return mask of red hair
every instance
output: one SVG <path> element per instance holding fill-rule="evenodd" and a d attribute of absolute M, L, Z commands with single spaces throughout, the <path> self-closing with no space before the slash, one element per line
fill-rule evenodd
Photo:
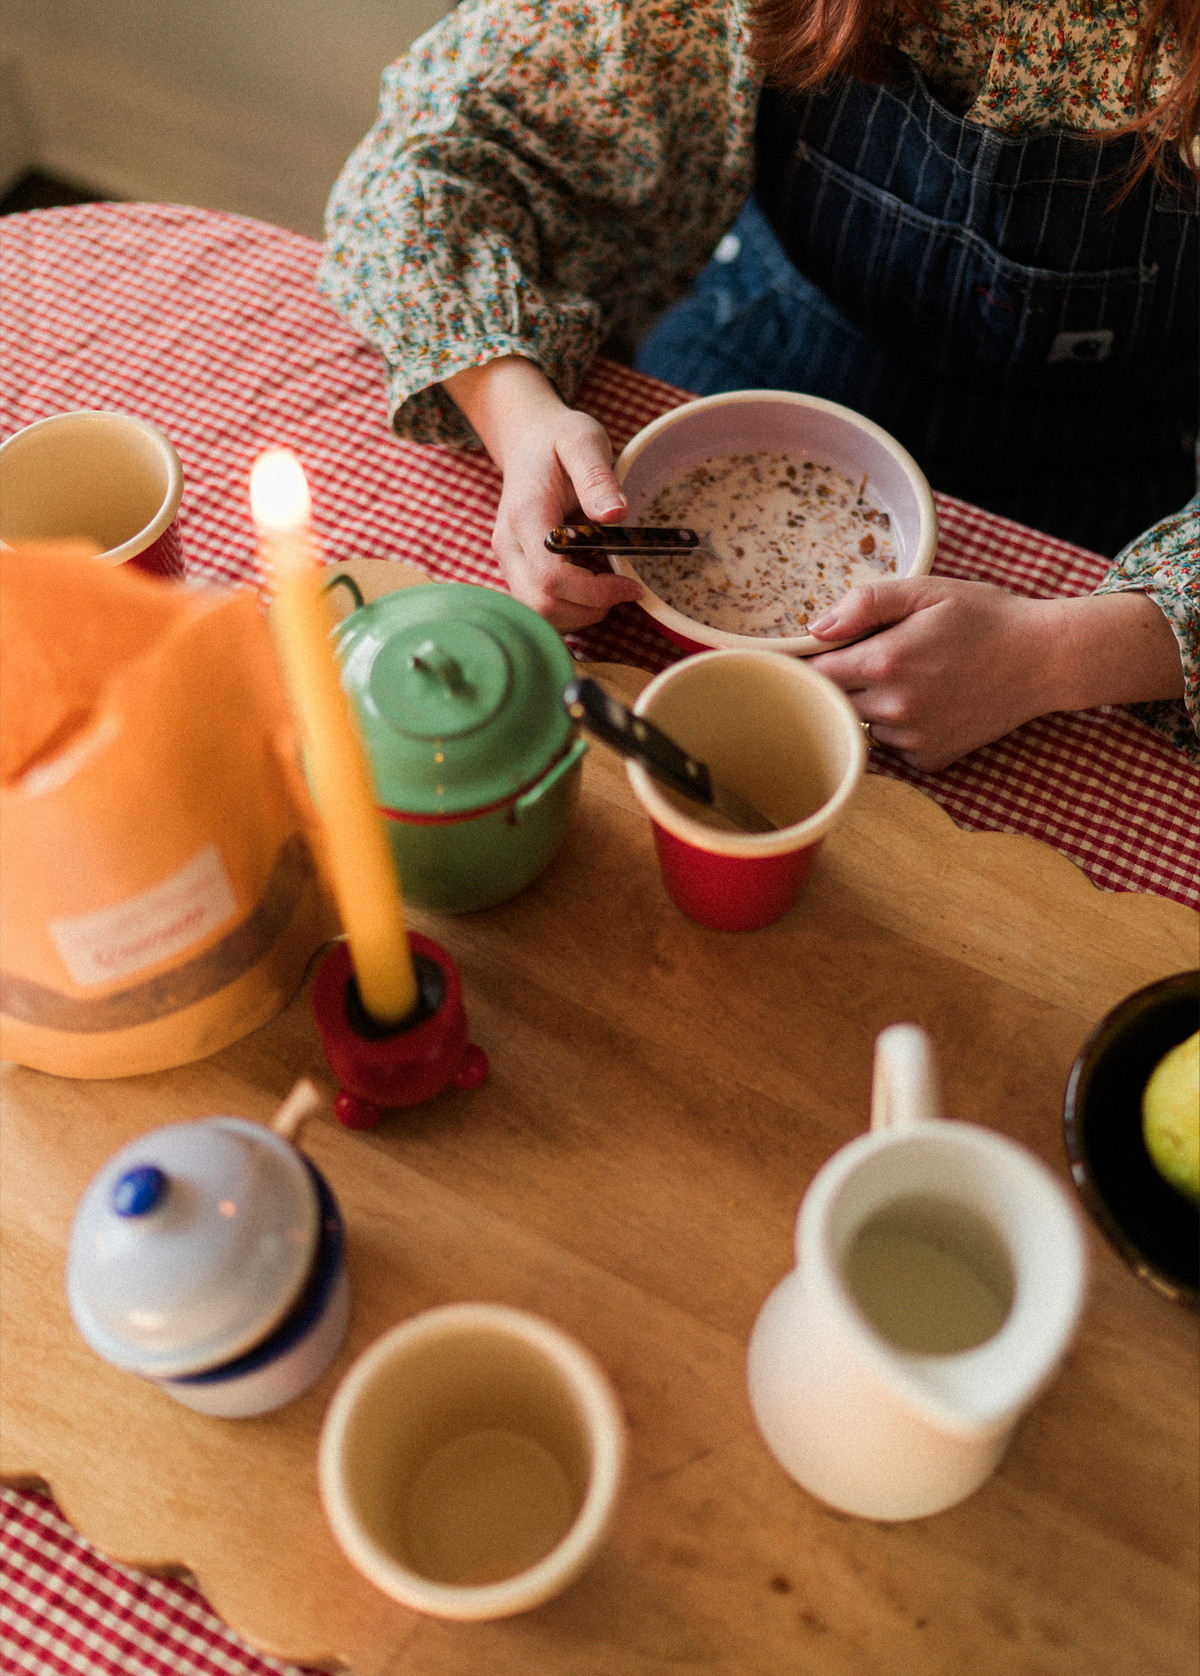
<path fill-rule="evenodd" d="M 751 0 L 751 51 L 773 87 L 803 90 L 819 87 L 832 77 L 844 74 L 868 82 L 885 81 L 897 55 L 885 43 L 884 32 L 890 20 L 903 24 L 927 21 L 936 0 Z M 1134 119 L 1112 133 L 1138 132 L 1142 139 L 1141 153 L 1125 186 L 1125 192 L 1152 166 L 1165 181 L 1177 180 L 1168 158 L 1177 150 L 1192 174 L 1200 174 L 1197 139 L 1200 92 L 1200 0 L 1142 0 L 1133 65 L 1133 80 L 1137 89 Z M 1162 25 L 1174 26 L 1183 50 L 1185 69 L 1181 77 L 1157 103 L 1147 108 L 1144 102 L 1147 61 Z"/>

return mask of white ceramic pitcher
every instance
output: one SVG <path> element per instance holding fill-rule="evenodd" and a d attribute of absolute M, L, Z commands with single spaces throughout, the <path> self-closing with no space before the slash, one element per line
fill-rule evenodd
<path fill-rule="evenodd" d="M 781 1464 L 803 1486 L 842 1511 L 885 1521 L 938 1513 L 972 1493 L 994 1470 L 1022 1413 L 1050 1381 L 1075 1331 L 1087 1285 L 1085 1245 L 1073 1203 L 1048 1168 L 1028 1150 L 991 1129 L 941 1118 L 937 1074 L 928 1038 L 914 1025 L 895 1025 L 877 1037 L 870 1131 L 839 1149 L 814 1176 L 796 1219 L 796 1266 L 767 1298 L 751 1335 L 748 1360 L 749 1396 L 761 1433 Z"/>

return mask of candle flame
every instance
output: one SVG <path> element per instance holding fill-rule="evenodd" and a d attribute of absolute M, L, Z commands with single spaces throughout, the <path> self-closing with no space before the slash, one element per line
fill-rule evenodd
<path fill-rule="evenodd" d="M 275 534 L 298 531 L 307 526 L 311 510 L 311 499 L 303 470 L 295 454 L 287 448 L 272 448 L 260 455 L 252 468 L 249 487 L 252 519 L 259 533 Z"/>

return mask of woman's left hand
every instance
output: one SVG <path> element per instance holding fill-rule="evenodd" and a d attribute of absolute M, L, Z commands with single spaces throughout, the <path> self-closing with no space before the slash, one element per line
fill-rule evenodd
<path fill-rule="evenodd" d="M 812 657 L 809 663 L 847 692 L 877 741 L 916 768 L 935 771 L 1044 712 L 1182 695 L 1183 679 L 1177 643 L 1167 619 L 1147 595 L 1133 592 L 1046 600 L 1024 598 L 991 584 L 930 577 L 887 580 L 851 589 L 834 608 L 809 626 L 816 637 L 835 641 L 862 636 L 856 643 Z"/>

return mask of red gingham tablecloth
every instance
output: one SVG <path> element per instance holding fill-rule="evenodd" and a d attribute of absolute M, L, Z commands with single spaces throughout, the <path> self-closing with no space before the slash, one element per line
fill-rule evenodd
<path fill-rule="evenodd" d="M 379 358 L 352 335 L 314 288 L 317 246 L 306 238 L 239 217 L 176 206 L 89 205 L 4 218 L 0 225 L 0 277 L 4 364 L 0 440 L 39 418 L 78 408 L 112 408 L 142 415 L 169 433 L 183 460 L 186 481 L 181 524 L 190 580 L 233 585 L 253 578 L 255 544 L 246 496 L 249 465 L 266 444 L 283 441 L 299 453 L 312 486 L 315 522 L 329 562 L 359 557 L 404 559 L 438 578 L 502 586 L 489 546 L 500 478 L 484 454 L 401 443 L 389 433 Z M 1067 854 L 1101 889 L 1149 891 L 1197 907 L 1197 770 L 1167 741 L 1124 710 L 1110 708 L 1043 717 L 937 775 L 910 770 L 883 752 L 871 752 L 871 770 L 906 780 L 939 802 L 963 828 L 1028 834 Z M 287 1668 L 246 1648 L 185 1583 L 144 1578 L 105 1560 L 73 1534 L 47 1496 L 5 1490 L 0 1553 L 0 1670 L 28 1676 L 208 1676 L 215 1672 L 254 1676 Z M 1105 572 L 1105 560 L 939 494 L 940 539 L 934 573 L 997 582 L 1017 592 L 1044 597 L 1088 591 Z M 606 425 L 616 447 L 685 394 L 613 364 L 599 362 L 580 402 Z M 636 607 L 622 607 L 571 644 L 579 655 L 657 670 L 677 656 Z"/>

